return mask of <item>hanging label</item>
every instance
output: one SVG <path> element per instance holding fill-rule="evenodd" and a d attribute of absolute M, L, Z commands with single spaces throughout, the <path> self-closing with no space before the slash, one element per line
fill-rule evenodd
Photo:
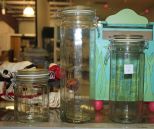
<path fill-rule="evenodd" d="M 133 74 L 134 72 L 133 68 L 133 64 L 125 64 L 124 67 L 124 74 Z"/>

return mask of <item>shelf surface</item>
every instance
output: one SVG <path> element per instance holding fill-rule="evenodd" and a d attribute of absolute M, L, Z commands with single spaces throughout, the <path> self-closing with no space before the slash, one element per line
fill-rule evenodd
<path fill-rule="evenodd" d="M 49 122 L 45 122 L 27 123 L 22 123 L 14 121 L 14 118 L 13 111 L 8 111 L 2 118 L 2 115 L 1 114 L 0 129 L 43 129 L 47 128 L 58 129 L 70 129 L 74 128 L 85 129 L 120 129 L 154 129 L 154 118 L 153 120 L 152 118 L 153 122 L 149 123 L 148 122 L 136 124 L 126 124 L 114 123 L 108 120 L 105 116 L 103 117 L 104 114 L 103 113 L 96 117 L 95 116 L 95 120 L 91 122 L 82 124 L 75 124 L 63 122 L 60 120 L 59 113 L 59 109 L 51 109 L 50 112 L 50 118 Z"/>

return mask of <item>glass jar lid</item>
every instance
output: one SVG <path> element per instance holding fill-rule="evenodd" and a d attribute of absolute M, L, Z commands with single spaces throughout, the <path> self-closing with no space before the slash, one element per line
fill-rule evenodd
<path fill-rule="evenodd" d="M 93 27 L 91 26 L 95 26 L 96 22 L 97 24 L 96 19 L 95 10 L 93 8 L 85 6 L 70 6 L 72 7 L 67 7 L 61 10 L 61 14 L 60 12 L 61 17 L 62 25 L 66 25 L 68 26 L 73 25 L 71 26 L 78 25 L 87 25 Z"/>
<path fill-rule="evenodd" d="M 16 80 L 26 79 L 24 80 L 23 81 L 33 80 L 38 79 L 48 79 L 49 75 L 49 73 L 47 69 L 24 69 L 22 70 L 18 70 L 16 76 Z"/>
<path fill-rule="evenodd" d="M 84 6 L 74 6 L 70 7 L 67 7 L 62 10 L 61 9 L 62 14 L 73 15 L 77 15 L 75 16 L 82 15 L 91 15 L 95 16 L 95 10 L 93 8 Z"/>

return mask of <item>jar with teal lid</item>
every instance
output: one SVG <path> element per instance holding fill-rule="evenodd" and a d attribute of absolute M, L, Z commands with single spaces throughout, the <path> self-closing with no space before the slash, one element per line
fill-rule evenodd
<path fill-rule="evenodd" d="M 47 70 L 45 69 L 23 69 L 25 70 L 21 70 L 17 71 L 16 77 L 15 80 L 16 84 L 15 91 L 15 117 L 17 121 L 22 122 L 35 122 L 48 121 L 49 119 L 49 94 L 48 83 L 49 75 Z"/>
<path fill-rule="evenodd" d="M 147 44 L 143 36 L 139 35 L 116 35 L 111 38 L 111 43 L 109 47 L 110 51 L 110 91 L 109 95 L 110 103 L 110 117 L 114 122 L 125 123 L 134 123 L 141 122 L 142 120 L 144 92 L 144 68 L 145 58 L 144 49 L 148 48 L 147 47 Z"/>

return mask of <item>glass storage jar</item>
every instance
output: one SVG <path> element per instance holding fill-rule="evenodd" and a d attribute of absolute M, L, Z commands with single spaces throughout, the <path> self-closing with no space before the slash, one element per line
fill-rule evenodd
<path fill-rule="evenodd" d="M 47 70 L 43 69 L 23 69 L 25 70 L 21 70 L 17 71 L 16 77 L 15 98 L 15 117 L 17 121 L 24 122 L 31 122 L 44 121 L 48 121 L 49 119 L 49 98 L 48 83 L 49 75 Z"/>
<path fill-rule="evenodd" d="M 94 44 L 95 36 L 94 37 L 95 33 L 94 34 L 95 28 L 95 10 L 89 7 L 81 6 L 74 6 L 72 7 L 68 7 L 64 9 L 61 11 L 62 17 L 62 22 L 60 27 L 61 41 L 61 54 L 60 58 L 61 62 L 61 78 L 60 82 L 61 94 L 61 118 L 63 121 L 77 123 L 81 123 L 89 121 L 92 117 L 91 112 L 92 114 L 92 110 L 90 98 L 90 81 L 89 77 L 90 73 L 89 63 L 90 47 Z"/>
<path fill-rule="evenodd" d="M 113 121 L 123 123 L 132 123 L 141 122 L 142 118 L 143 113 L 142 115 L 144 92 L 144 62 L 145 58 L 144 49 L 145 49 L 147 44 L 146 43 L 143 37 L 139 35 L 116 35 L 111 39 L 110 52 L 110 91 L 109 95 L 110 99 L 110 117 Z"/>
<path fill-rule="evenodd" d="M 13 79 L 15 75 L 14 72 L 10 72 L 9 70 L 5 69 L 5 62 L 3 67 L 3 63 L 1 68 L 1 65 L 0 68 L 0 121 L 5 121 L 5 120 L 9 121 L 14 120 L 14 87 L 15 83 L 14 83 Z"/>

